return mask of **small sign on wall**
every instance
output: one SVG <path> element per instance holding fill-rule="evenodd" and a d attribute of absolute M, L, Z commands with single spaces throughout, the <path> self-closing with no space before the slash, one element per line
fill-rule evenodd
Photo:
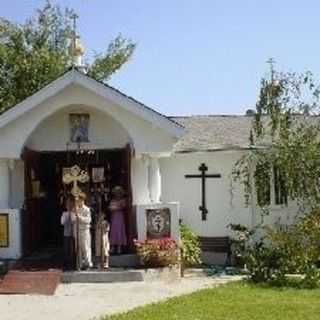
<path fill-rule="evenodd" d="M 0 212 L 0 247 L 9 247 L 9 215 L 7 214 L 1 214 Z"/>
<path fill-rule="evenodd" d="M 171 216 L 170 209 L 168 208 L 161 208 L 157 209 L 147 209 L 146 211 L 147 227 L 147 238 L 150 239 L 159 239 L 169 237 L 171 237 Z"/>

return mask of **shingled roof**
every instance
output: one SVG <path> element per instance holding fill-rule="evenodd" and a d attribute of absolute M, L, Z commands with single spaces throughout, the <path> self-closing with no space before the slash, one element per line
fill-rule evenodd
<path fill-rule="evenodd" d="M 176 152 L 188 152 L 211 151 L 224 150 L 243 149 L 247 149 L 250 147 L 249 140 L 250 131 L 253 118 L 252 116 L 233 115 L 212 115 L 208 116 L 198 116 L 176 117 L 170 117 L 171 119 L 180 124 L 185 128 L 185 133 L 176 144 L 174 150 Z"/>

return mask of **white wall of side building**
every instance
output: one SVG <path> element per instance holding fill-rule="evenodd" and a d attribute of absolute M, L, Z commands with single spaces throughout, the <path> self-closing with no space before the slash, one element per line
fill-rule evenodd
<path fill-rule="evenodd" d="M 256 207 L 252 206 L 246 207 L 245 202 L 243 187 L 242 185 L 231 183 L 231 177 L 232 169 L 235 163 L 245 151 L 215 151 L 217 152 L 195 153 L 186 153 L 174 154 L 171 158 L 161 158 L 162 194 L 162 200 L 165 202 L 176 201 L 180 202 L 180 216 L 184 222 L 194 230 L 198 235 L 211 237 L 232 235 L 231 231 L 227 226 L 231 223 L 242 224 L 251 226 L 259 221 L 260 216 Z M 207 208 L 209 212 L 206 221 L 202 221 L 199 207 L 201 204 L 201 179 L 197 178 L 188 179 L 184 178 L 186 174 L 200 174 L 199 167 L 204 162 L 208 168 L 207 174 L 221 174 L 221 178 L 212 178 L 206 179 L 206 200 Z M 280 206 L 272 206 L 270 216 L 266 218 L 266 223 L 272 223 L 276 222 L 280 219 L 282 223 L 287 223 L 292 220 L 291 214 L 293 207 L 284 208 Z"/>
<path fill-rule="evenodd" d="M 180 202 L 180 216 L 184 223 L 188 224 L 199 236 L 225 236 L 231 232 L 226 226 L 231 223 L 238 223 L 250 225 L 252 216 L 251 208 L 245 208 L 243 195 L 240 188 L 236 188 L 233 192 L 233 200 L 231 194 L 230 175 L 234 164 L 241 154 L 238 152 L 207 152 L 205 153 L 187 153 L 175 154 L 170 158 L 161 159 L 161 169 L 163 189 L 162 196 L 162 201 L 176 201 Z M 202 221 L 199 207 L 201 204 L 201 179 L 197 178 L 186 179 L 185 174 L 200 174 L 199 167 L 204 162 L 208 168 L 207 174 L 221 174 L 221 178 L 210 178 L 206 179 L 206 201 L 208 212 L 206 221 Z"/>

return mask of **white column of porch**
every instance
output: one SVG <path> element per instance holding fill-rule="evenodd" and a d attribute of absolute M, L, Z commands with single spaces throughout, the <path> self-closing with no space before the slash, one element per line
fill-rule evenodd
<path fill-rule="evenodd" d="M 10 181 L 9 164 L 9 160 L 7 159 L 0 159 L 0 209 L 8 209 L 9 207 L 10 187 Z"/>
<path fill-rule="evenodd" d="M 15 159 L 5 159 L 1 158 L 0 161 L 0 213 L 8 216 L 8 239 L 0 239 L 3 241 L 8 242 L 6 246 L 6 244 L 2 247 L 0 247 L 0 257 L 6 259 L 16 259 L 20 258 L 22 254 L 22 250 L 21 219 L 20 209 L 16 208 L 11 208 L 10 204 L 11 182 L 11 174 L 14 169 Z"/>
<path fill-rule="evenodd" d="M 151 203 L 160 203 L 161 201 L 161 191 L 162 186 L 161 181 L 161 176 L 159 160 L 157 157 L 152 156 L 148 158 L 148 182 L 149 198 Z"/>
<path fill-rule="evenodd" d="M 146 214 L 148 210 L 157 210 L 166 208 L 170 210 L 171 216 L 171 228 L 170 236 L 179 242 L 180 237 L 179 230 L 179 218 L 180 214 L 179 209 L 179 203 L 175 202 L 163 203 L 161 199 L 162 191 L 162 181 L 160 163 L 159 158 L 160 160 L 161 155 L 157 154 L 145 154 L 141 160 L 143 161 L 147 186 L 147 190 L 148 194 L 146 202 L 137 204 L 137 222 L 138 240 L 142 241 L 147 238 L 147 218 Z"/>

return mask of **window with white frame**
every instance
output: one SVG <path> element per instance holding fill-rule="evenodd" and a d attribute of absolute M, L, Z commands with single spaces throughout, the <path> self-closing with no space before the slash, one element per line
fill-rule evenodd
<path fill-rule="evenodd" d="M 257 164 L 255 172 L 255 179 L 257 194 L 257 201 L 259 206 L 261 207 L 273 205 L 288 205 L 288 195 L 284 177 L 280 169 L 275 166 L 271 169 L 270 165 L 266 163 L 261 164 Z"/>
<path fill-rule="evenodd" d="M 288 203 L 288 195 L 284 177 L 280 169 L 275 166 L 274 165 L 273 172 L 273 178 L 274 204 L 277 205 L 287 205 Z"/>

